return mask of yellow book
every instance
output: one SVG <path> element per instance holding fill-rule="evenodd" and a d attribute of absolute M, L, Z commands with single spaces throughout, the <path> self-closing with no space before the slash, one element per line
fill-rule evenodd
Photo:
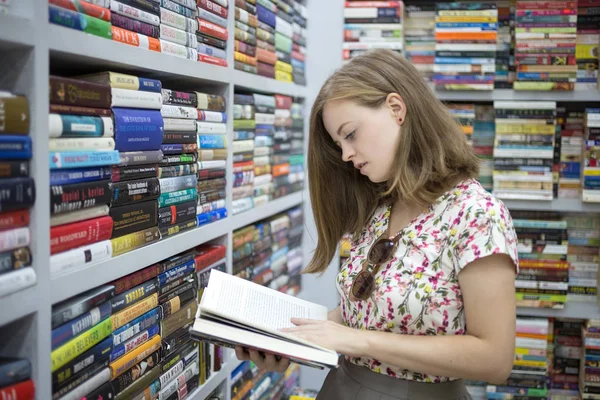
<path fill-rule="evenodd" d="M 139 301 L 111 316 L 112 324 L 113 329 L 115 330 L 126 324 L 134 319 L 151 310 L 158 305 L 158 293 L 155 293 L 150 296 L 140 301 Z"/>
<path fill-rule="evenodd" d="M 450 22 L 454 23 L 458 22 L 479 23 L 497 23 L 497 17 L 488 17 L 454 16 L 441 16 L 435 18 L 436 22 Z"/>
<path fill-rule="evenodd" d="M 289 82 L 289 83 L 293 82 L 292 74 L 290 73 L 284 72 L 279 70 L 275 70 L 275 76 L 276 80 L 282 81 L 285 82 Z"/>
<path fill-rule="evenodd" d="M 118 88 L 134 90 L 140 90 L 140 79 L 136 76 L 125 74 L 109 71 L 99 73 L 89 74 L 77 77 L 77 79 L 80 79 L 92 82 L 109 85 L 112 88 Z"/>
<path fill-rule="evenodd" d="M 115 257 L 136 249 L 159 240 L 160 238 L 160 233 L 158 227 L 153 227 L 147 229 L 122 236 L 117 238 L 111 239 L 111 243 L 113 250 L 112 256 Z"/>
<path fill-rule="evenodd" d="M 161 348 L 161 335 L 156 335 L 149 341 L 141 345 L 130 352 L 119 358 L 110 364 L 109 367 L 111 371 L 111 380 L 115 379 L 123 373 L 156 351 Z"/>
<path fill-rule="evenodd" d="M 113 332 L 111 318 L 106 318 L 98 324 L 84 332 L 55 350 L 51 354 L 51 372 L 54 372 L 97 344 L 109 336 Z"/>
<path fill-rule="evenodd" d="M 275 66 L 276 69 L 284 72 L 291 73 L 293 72 L 293 69 L 291 64 L 286 63 L 282 61 L 276 61 Z"/>
<path fill-rule="evenodd" d="M 506 125 L 500 124 L 496 124 L 496 128 L 495 130 L 496 134 L 527 134 L 550 135 L 554 135 L 556 129 L 554 125 L 528 125 L 526 124 L 522 125 L 512 124 Z"/>

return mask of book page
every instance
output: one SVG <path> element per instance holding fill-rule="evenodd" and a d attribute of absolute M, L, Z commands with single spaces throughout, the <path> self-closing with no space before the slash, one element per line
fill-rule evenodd
<path fill-rule="evenodd" d="M 201 301 L 200 307 L 203 312 L 207 311 L 234 320 L 258 327 L 270 330 L 276 330 L 294 326 L 290 321 L 291 317 L 327 320 L 327 308 L 323 306 L 303 300 L 228 274 L 215 270 L 211 270 L 208 286 L 204 291 Z"/>

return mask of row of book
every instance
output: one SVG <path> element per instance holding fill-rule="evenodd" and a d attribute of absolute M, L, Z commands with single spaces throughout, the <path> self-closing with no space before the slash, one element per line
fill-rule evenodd
<path fill-rule="evenodd" d="M 303 267 L 302 238 L 303 230 L 303 212 L 301 206 L 298 206 L 265 220 L 234 231 L 232 249 L 233 275 L 273 289 L 292 295 L 298 294 L 301 289 L 301 281 L 299 273 Z"/>
<path fill-rule="evenodd" d="M 257 2 L 252 0 L 236 1 L 235 20 L 235 49 L 234 53 L 235 69 L 286 82 L 292 82 L 302 85 L 306 85 L 305 67 L 306 57 L 306 47 L 307 9 L 304 0 L 261 0 Z"/>
<path fill-rule="evenodd" d="M 198 61 L 227 67 L 227 47 L 228 31 L 227 26 L 228 0 L 185 0 L 143 1 L 97 0 L 91 1 L 49 0 L 49 22 L 137 47 L 194 61 Z"/>
<path fill-rule="evenodd" d="M 448 104 L 448 108 L 462 127 L 467 139 L 481 160 L 481 166 L 479 180 L 484 188 L 494 193 L 499 199 L 514 200 L 548 201 L 558 198 L 581 200 L 585 202 L 600 202 L 598 179 L 596 135 L 600 132 L 600 109 L 588 108 L 582 103 L 558 104 L 554 102 L 514 102 L 498 101 L 492 105 L 468 103 Z"/>
<path fill-rule="evenodd" d="M 60 274 L 88 263 L 102 261 L 207 223 L 226 217 L 224 181 L 215 186 L 214 180 L 225 178 L 226 152 L 213 152 L 226 144 L 226 104 L 223 96 L 199 92 L 177 91 L 163 88 L 160 81 L 108 71 L 74 78 L 50 76 L 49 150 L 51 233 L 51 274 Z"/>
<path fill-rule="evenodd" d="M 37 276 L 32 264 L 31 240 L 33 233 L 30 227 L 31 208 L 35 202 L 35 180 L 31 173 L 32 141 L 30 134 L 30 113 L 29 102 L 26 96 L 20 95 L 5 91 L 0 91 L 0 186 L 1 190 L 0 203 L 0 298 L 7 295 L 34 285 L 37 281 Z"/>
<path fill-rule="evenodd" d="M 304 173 L 304 160 L 303 105 L 298 99 L 278 94 L 273 95 L 236 93 L 234 97 L 233 188 L 232 214 L 236 214 L 267 203 L 270 201 L 303 189 Z"/>
<path fill-rule="evenodd" d="M 474 400 L 498 400 L 512 398 L 525 398 L 533 400 L 569 400 L 596 399 L 600 393 L 600 373 L 597 368 L 600 355 L 599 339 L 600 321 L 596 320 L 529 318 L 521 317 L 516 319 L 515 358 L 513 369 L 508 380 L 501 385 L 490 385 L 484 382 L 467 382 L 467 388 Z"/>
<path fill-rule="evenodd" d="M 193 322 L 211 269 L 226 270 L 226 246 L 206 244 L 194 248 L 106 284 L 63 301 L 52 306 L 52 350 L 51 354 L 52 398 L 71 399 L 131 399 L 144 394 L 149 398 L 176 399 L 191 393 L 214 373 L 220 370 L 225 360 L 222 347 L 191 339 L 189 329 Z"/>
<path fill-rule="evenodd" d="M 427 79 L 434 82 L 436 88 L 448 90 L 492 90 L 496 88 L 512 88 L 516 90 L 573 90 L 575 83 L 598 83 L 598 73 L 600 37 L 600 2 L 596 0 L 565 1 L 559 0 L 502 0 L 484 3 L 468 1 L 456 2 L 440 2 L 390 1 L 371 2 L 346 0 L 344 11 L 344 30 L 343 61 L 374 48 L 391 49 L 405 55 Z"/>
<path fill-rule="evenodd" d="M 230 396 L 231 400 L 256 399 L 269 400 L 290 399 L 299 384 L 300 368 L 298 364 L 291 364 L 284 373 L 259 371 L 255 364 L 250 361 L 244 361 L 236 368 L 231 372 L 231 381 Z"/>

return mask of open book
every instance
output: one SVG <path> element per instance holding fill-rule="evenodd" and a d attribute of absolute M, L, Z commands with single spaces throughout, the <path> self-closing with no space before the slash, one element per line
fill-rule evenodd
<path fill-rule="evenodd" d="M 198 340 L 204 340 L 223 346 L 232 348 L 239 345 L 290 359 L 294 362 L 318 368 L 332 368 L 338 366 L 338 354 L 334 351 L 295 337 L 278 330 L 294 326 L 290 321 L 291 317 L 327 320 L 327 311 L 326 307 L 299 299 L 226 273 L 213 269 L 210 273 L 208 286 L 204 289 L 194 324 L 190 331 L 192 336 Z"/>

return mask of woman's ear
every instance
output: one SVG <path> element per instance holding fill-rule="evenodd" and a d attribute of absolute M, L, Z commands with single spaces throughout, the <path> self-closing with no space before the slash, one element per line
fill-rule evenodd
<path fill-rule="evenodd" d="M 404 123 L 406 116 L 406 107 L 404 102 L 402 98 L 399 94 L 395 93 L 389 93 L 386 99 L 386 104 L 391 112 L 393 117 L 398 125 L 400 126 Z"/>

